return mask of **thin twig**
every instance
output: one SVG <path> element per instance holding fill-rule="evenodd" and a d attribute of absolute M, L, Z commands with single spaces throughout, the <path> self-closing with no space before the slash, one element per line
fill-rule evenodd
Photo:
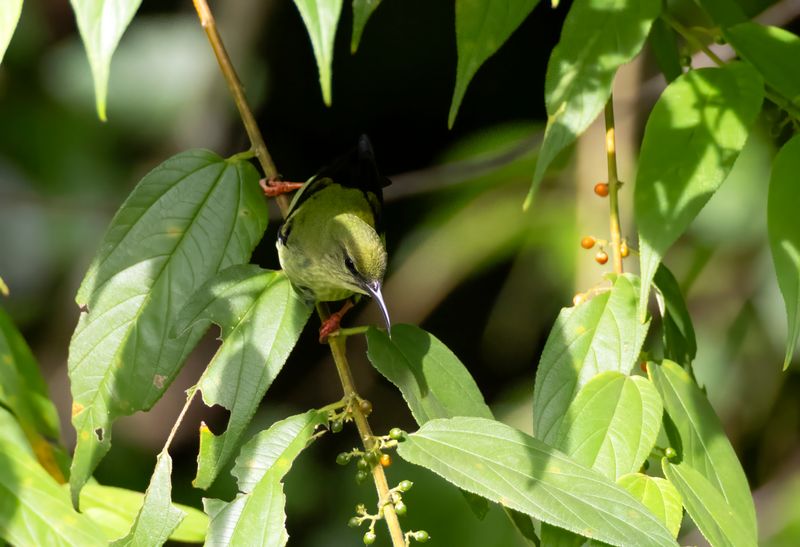
<path fill-rule="evenodd" d="M 618 274 L 623 273 L 623 268 L 621 246 L 621 232 L 619 214 L 618 192 L 620 184 L 617 171 L 615 131 L 615 125 L 612 93 L 605 107 L 605 119 L 606 133 L 605 142 L 607 157 L 610 216 L 610 230 L 613 265 L 614 272 Z"/>
<path fill-rule="evenodd" d="M 254 152 L 268 178 L 277 177 L 278 172 L 267 149 L 257 124 L 245 96 L 241 83 L 238 78 L 218 32 L 213 16 L 205 0 L 193 0 L 198 16 L 211 44 L 247 131 Z M 328 342 L 344 392 L 345 400 L 357 402 L 362 401 L 355 388 L 351 371 L 345 352 L 345 337 L 329 337 Z M 364 447 L 368 452 L 374 448 L 374 439 L 366 416 L 360 404 L 351 404 L 351 411 Z M 405 547 L 405 542 L 403 532 L 393 505 L 388 504 L 378 508 L 383 513 L 394 547 Z M 372 466 L 372 473 L 378 495 L 379 505 L 390 496 L 388 482 L 382 466 L 377 464 Z M 283 216 L 288 212 L 288 201 L 285 196 L 278 196 L 278 202 Z M 321 320 L 325 320 L 328 315 L 325 305 L 319 304 L 317 310 Z"/>

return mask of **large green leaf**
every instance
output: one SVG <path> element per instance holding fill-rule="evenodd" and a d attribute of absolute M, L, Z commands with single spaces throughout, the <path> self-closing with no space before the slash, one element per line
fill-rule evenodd
<path fill-rule="evenodd" d="M 617 483 L 628 491 L 662 521 L 673 536 L 677 537 L 681 525 L 683 514 L 681 497 L 674 485 L 669 481 L 659 477 L 653 477 L 640 473 L 631 473 L 618 478 Z"/>
<path fill-rule="evenodd" d="M 111 59 L 121 37 L 133 18 L 142 0 L 70 0 L 89 61 L 94 82 L 97 112 L 101 120 L 106 121 L 106 105 L 109 75 Z"/>
<path fill-rule="evenodd" d="M 0 11 L 0 61 L 2 61 L 7 48 L 17 26 L 21 12 L 23 2 L 20 0 L 5 0 Z"/>
<path fill-rule="evenodd" d="M 178 333 L 201 323 L 213 322 L 221 327 L 222 344 L 199 382 L 204 402 L 209 406 L 219 405 L 231 411 L 226 432 L 216 436 L 206 428 L 201 428 L 201 437 L 197 476 L 193 484 L 200 488 L 208 488 L 236 449 L 246 428 L 265 393 L 283 366 L 298 338 L 310 314 L 310 309 L 296 294 L 283 272 L 266 270 L 253 265 L 241 265 L 228 268 L 203 286 L 180 313 L 175 328 Z"/>
<path fill-rule="evenodd" d="M 120 538 L 128 533 L 144 501 L 143 493 L 115 487 L 101 485 L 93 482 L 88 482 L 82 490 L 80 496 L 80 505 L 82 511 L 105 536 L 109 542 Z M 170 540 L 189 543 L 203 543 L 208 525 L 208 517 L 202 511 L 186 505 L 174 504 L 178 509 L 186 514 L 185 518 L 169 537 Z"/>
<path fill-rule="evenodd" d="M 87 517 L 76 512 L 71 505 L 68 493 L 37 462 L 24 434 L 13 416 L 4 408 L 0 406 L 0 539 L 19 546 L 101 546 L 106 544 L 104 537 Z"/>
<path fill-rule="evenodd" d="M 636 362 L 649 325 L 639 322 L 636 314 L 638 286 L 638 278 L 627 274 L 616 277 L 611 290 L 600 294 L 576 307 L 563 309 L 556 320 L 544 348 L 537 370 L 533 399 L 534 433 L 537 438 L 551 444 L 555 441 L 562 421 L 571 402 L 582 386 L 599 373 L 609 370 L 629 374 Z"/>
<path fill-rule="evenodd" d="M 729 546 L 733 547 L 758 545 L 756 539 L 748 528 L 746 523 L 739 519 L 735 511 L 728 503 L 716 487 L 709 482 L 705 476 L 686 463 L 672 464 L 665 457 L 662 461 L 663 471 L 668 480 L 673 484 L 682 497 L 683 503 L 692 519 L 709 542 L 715 547 Z"/>
<path fill-rule="evenodd" d="M 664 353 L 664 357 L 680 363 L 685 366 L 689 366 L 695 358 L 697 350 L 696 341 L 693 325 L 678 283 L 671 272 L 661 263 L 655 273 L 653 281 L 660 294 L 660 306 L 662 314 L 662 322 Z"/>
<path fill-rule="evenodd" d="M 170 537 L 185 517 L 185 513 L 173 505 L 171 499 L 171 486 L 172 460 L 166 450 L 159 454 L 154 472 L 144 498 L 142 506 L 128 534 L 123 538 L 114 541 L 111 545 L 115 547 L 139 546 L 144 547 L 163 545 Z"/>
<path fill-rule="evenodd" d="M 641 50 L 649 33 L 651 25 L 660 12 L 661 4 L 658 0 L 574 0 L 563 26 L 560 41 L 551 53 L 545 80 L 545 97 L 548 119 L 545 135 L 536 165 L 532 186 L 526 201 L 526 207 L 531 203 L 533 196 L 547 169 L 559 153 L 584 132 L 603 110 L 611 94 L 613 79 L 619 67 L 633 59 Z"/>
<path fill-rule="evenodd" d="M 169 159 L 143 178 L 115 216 L 98 253 L 81 286 L 76 300 L 84 309 L 70 344 L 69 369 L 73 399 L 73 423 L 77 432 L 77 444 L 73 461 L 71 480 L 73 501 L 77 503 L 79 491 L 110 446 L 111 424 L 117 417 L 150 408 L 160 397 L 203 332 L 203 328 L 196 327 L 177 338 L 170 338 L 170 330 L 179 311 L 203 283 L 228 266 L 246 262 L 265 229 L 267 217 L 266 206 L 257 184 L 258 174 L 250 164 L 242 161 L 227 161 L 208 151 L 189 151 Z"/>
<path fill-rule="evenodd" d="M 737 0 L 697 0 L 697 3 L 710 15 L 713 22 L 723 28 L 748 20 L 747 16 Z"/>
<path fill-rule="evenodd" d="M 741 540 L 755 542 L 757 525 L 755 510 L 748 483 L 738 459 L 708 399 L 692 380 L 687 372 L 674 362 L 666 360 L 661 364 L 648 363 L 648 374 L 662 397 L 665 409 L 674 427 L 665 428 L 683 464 L 692 468 L 705 478 L 711 486 L 717 490 L 730 506 L 745 533 Z M 686 501 L 686 493 L 679 487 L 681 493 Z"/>
<path fill-rule="evenodd" d="M 462 363 L 445 345 L 432 335 L 417 327 L 410 325 L 397 325 L 392 327 L 391 338 L 384 332 L 371 327 L 367 333 L 369 359 L 377 370 L 399 388 L 417 423 L 421 425 L 432 419 L 459 416 L 493 417 L 474 380 Z"/>
<path fill-rule="evenodd" d="M 240 545 L 260 545 L 272 547 L 283 547 L 289 538 L 285 528 L 285 497 L 281 480 L 290 469 L 295 459 L 312 439 L 316 427 L 327 420 L 326 412 L 312 410 L 275 423 L 271 427 L 252 438 L 242 449 L 232 472 L 237 478 L 240 492 L 234 500 L 228 503 L 218 500 L 204 499 L 205 508 L 211 519 L 206 545 L 213 546 Z"/>
<path fill-rule="evenodd" d="M 800 227 L 796 208 L 798 185 L 798 173 L 800 173 L 800 134 L 784 145 L 774 160 L 770 182 L 768 204 L 768 227 L 771 250 L 779 285 L 785 304 L 788 321 L 788 337 L 784 365 L 784 370 L 789 366 L 800 335 Z"/>
<path fill-rule="evenodd" d="M 800 98 L 800 38 L 793 33 L 777 27 L 763 25 L 747 21 L 724 30 L 724 36 L 740 56 L 754 66 L 763 77 L 765 82 L 797 107 Z"/>
<path fill-rule="evenodd" d="M 659 520 L 627 492 L 595 471 L 585 467 L 539 440 L 498 422 L 482 418 L 459 418 L 432 420 L 398 446 L 398 454 L 409 462 L 428 468 L 457 486 L 556 526 L 615 545 L 676 545 L 669 532 Z"/>
<path fill-rule="evenodd" d="M 294 0 L 307 30 L 310 38 L 319 73 L 319 78 L 323 99 L 326 105 L 331 106 L 332 100 L 331 85 L 335 35 L 343 4 L 343 0 Z"/>
<path fill-rule="evenodd" d="M 613 480 L 638 470 L 650 454 L 660 430 L 663 410 L 660 396 L 650 381 L 642 377 L 632 377 L 613 371 L 606 371 L 592 378 L 580 391 L 569 407 L 552 446 L 564 452 L 578 462 L 594 469 Z"/>
<path fill-rule="evenodd" d="M 61 466 L 66 459 L 60 448 L 54 445 L 60 437 L 60 430 L 57 412 L 48 395 L 48 390 L 34 357 L 25 341 L 4 310 L 0 306 L 0 404 L 14 415 L 39 461 L 57 481 L 65 482 L 65 470 Z"/>
<path fill-rule="evenodd" d="M 482 64 L 498 50 L 537 5 L 539 0 L 456 0 L 455 13 L 456 40 L 458 55 L 456 81 L 448 119 L 448 126 L 452 128 L 461 103 L 471 80 Z"/>
<path fill-rule="evenodd" d="M 760 110 L 763 98 L 763 84 L 760 76 L 750 65 L 735 61 L 723 67 L 692 70 L 673 81 L 662 94 L 652 111 L 646 125 L 639 161 L 634 197 L 635 220 L 639 230 L 641 279 L 640 316 L 645 314 L 651 282 L 660 261 L 666 251 L 684 231 L 724 180 L 747 140 L 750 128 Z"/>
<path fill-rule="evenodd" d="M 353 18 L 353 25 L 351 41 L 351 53 L 355 54 L 358 48 L 365 27 L 370 17 L 380 4 L 382 0 L 353 0 L 352 4 Z"/>

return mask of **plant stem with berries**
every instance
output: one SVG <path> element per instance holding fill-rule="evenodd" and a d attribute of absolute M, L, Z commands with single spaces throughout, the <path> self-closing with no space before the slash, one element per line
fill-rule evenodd
<path fill-rule="evenodd" d="M 610 211 L 610 231 L 613 271 L 618 274 L 623 273 L 623 265 L 622 240 L 619 216 L 619 188 L 621 184 L 618 178 L 616 155 L 615 126 L 613 103 L 613 93 L 605 106 L 605 124 L 606 128 L 605 141 L 608 171 L 608 192 Z"/>

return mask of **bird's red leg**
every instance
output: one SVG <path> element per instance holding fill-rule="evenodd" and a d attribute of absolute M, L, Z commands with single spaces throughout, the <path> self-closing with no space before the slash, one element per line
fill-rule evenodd
<path fill-rule="evenodd" d="M 267 197 L 274 197 L 300 189 L 304 183 L 282 181 L 279 177 L 272 177 L 268 179 L 261 179 L 258 183 Z"/>
<path fill-rule="evenodd" d="M 319 339 L 320 343 L 326 343 L 329 336 L 339 330 L 341 320 L 348 310 L 349 310 L 355 305 L 349 298 L 344 304 L 339 311 L 332 313 L 321 325 L 319 333 Z"/>

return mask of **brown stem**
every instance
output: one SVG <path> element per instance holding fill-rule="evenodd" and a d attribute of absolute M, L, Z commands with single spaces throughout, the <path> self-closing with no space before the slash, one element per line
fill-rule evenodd
<path fill-rule="evenodd" d="M 249 137 L 254 152 L 267 178 L 278 177 L 278 172 L 273 162 L 245 96 L 243 88 L 217 30 L 214 18 L 205 0 L 193 0 L 194 5 L 233 97 Z M 328 342 L 344 392 L 345 398 L 348 402 L 352 401 L 351 411 L 364 447 L 368 452 L 374 448 L 375 441 L 366 416 L 358 403 L 362 400 L 356 390 L 345 350 L 345 337 L 329 337 Z M 384 518 L 391 536 L 393 547 L 405 547 L 405 539 L 393 504 L 387 503 L 390 498 L 390 489 L 383 468 L 380 464 L 372 465 L 372 474 L 378 496 L 378 509 L 383 511 Z M 288 213 L 288 201 L 285 195 L 276 196 L 283 217 Z M 329 315 L 325 305 L 318 304 L 317 309 L 320 318 L 323 322 Z"/>
<path fill-rule="evenodd" d="M 616 157 L 615 126 L 612 93 L 605 107 L 605 116 L 606 136 L 605 140 L 607 157 L 610 216 L 610 230 L 613 265 L 614 272 L 618 274 L 623 273 L 623 268 L 621 248 L 621 231 L 620 227 L 618 194 L 620 183 L 618 178 Z"/>

